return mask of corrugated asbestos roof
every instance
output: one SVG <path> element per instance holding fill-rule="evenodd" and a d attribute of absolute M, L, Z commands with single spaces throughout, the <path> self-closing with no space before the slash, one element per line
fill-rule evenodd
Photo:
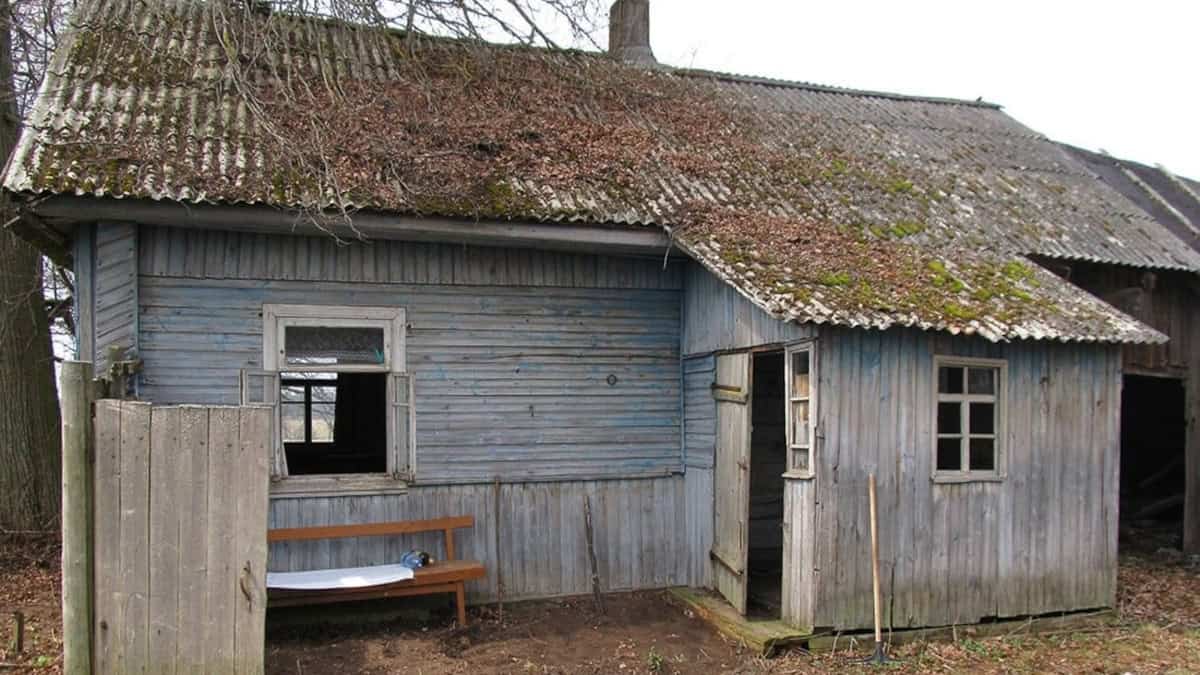
<path fill-rule="evenodd" d="M 1131 200 L 1196 250 L 1200 250 L 1200 183 L 1171 173 L 1162 167 L 1152 167 L 1128 160 L 1065 145 L 1066 149 L 1100 177 L 1105 183 Z"/>
<path fill-rule="evenodd" d="M 227 17 L 228 4 L 99 0 L 83 4 L 57 55 L 3 181 L 12 192 L 221 203 L 253 203 L 308 209 L 344 206 L 426 215 L 663 226 L 698 261 L 781 319 L 879 327 L 907 325 L 984 335 L 993 340 L 1020 338 L 1155 343 L 1166 337 L 1022 259 L 1027 254 L 1168 269 L 1200 270 L 1200 255 L 1050 142 L 988 104 L 873 93 L 691 71 L 637 69 L 591 54 L 424 41 L 411 46 L 403 37 L 334 23 L 255 14 Z"/>

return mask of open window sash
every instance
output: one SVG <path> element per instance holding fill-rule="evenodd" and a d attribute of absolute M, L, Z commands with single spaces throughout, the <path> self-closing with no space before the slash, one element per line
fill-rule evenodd
<path fill-rule="evenodd" d="M 815 344 L 812 340 L 789 345 L 785 352 L 785 390 L 786 400 L 785 415 L 788 455 L 786 476 L 794 478 L 812 478 L 815 474 L 815 461 L 814 450 L 816 438 L 817 370 Z"/>
<path fill-rule="evenodd" d="M 413 481 L 415 473 L 415 406 L 414 379 L 410 373 L 392 373 L 389 377 L 388 402 L 391 413 L 388 418 L 388 433 L 391 444 L 388 460 L 388 470 L 390 475 L 397 480 Z"/>
<path fill-rule="evenodd" d="M 274 371 L 246 369 L 241 371 L 241 405 L 268 405 L 273 407 L 272 425 L 271 480 L 278 480 L 287 475 L 287 461 L 280 434 L 281 427 L 279 398 L 280 386 L 279 373 Z"/>

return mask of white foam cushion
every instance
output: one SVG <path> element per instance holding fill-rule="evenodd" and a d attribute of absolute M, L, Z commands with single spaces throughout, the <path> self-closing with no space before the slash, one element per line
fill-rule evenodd
<path fill-rule="evenodd" d="M 400 564 L 292 572 L 267 572 L 267 588 L 298 590 L 314 590 L 358 588 L 381 585 L 414 578 L 413 570 Z"/>

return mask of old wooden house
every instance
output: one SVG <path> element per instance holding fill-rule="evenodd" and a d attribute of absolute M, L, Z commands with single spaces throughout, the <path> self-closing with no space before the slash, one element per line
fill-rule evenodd
<path fill-rule="evenodd" d="M 98 1 L 83 3 L 6 171 L 4 186 L 23 205 L 19 231 L 76 269 L 80 355 L 103 362 L 114 349 L 142 360 L 135 396 L 160 404 L 262 402 L 275 407 L 271 526 L 366 522 L 469 513 L 478 523 L 461 547 L 493 572 L 469 589 L 475 602 L 584 593 L 590 588 L 580 501 L 594 504 L 600 575 L 607 590 L 691 585 L 716 589 L 742 612 L 754 605 L 796 626 L 858 629 L 872 621 L 866 477 L 878 478 L 886 622 L 899 629 L 1113 606 L 1115 598 L 1122 349 L 1161 345 L 1167 337 L 1034 262 L 1073 261 L 1194 274 L 1200 255 L 1050 141 L 986 103 L 896 95 L 647 65 L 645 11 L 621 11 L 610 52 L 637 56 L 637 65 L 606 55 L 432 41 L 255 11 L 228 16 L 228 3 Z M 381 562 L 404 550 L 396 542 L 273 544 L 269 562 L 276 571 Z M 123 40 L 130 25 L 154 40 Z"/>
<path fill-rule="evenodd" d="M 1178 538 L 1179 546 L 1188 554 L 1200 554 L 1200 434 L 1195 423 L 1200 414 L 1200 287 L 1193 272 L 1181 270 L 1148 268 L 1083 261 L 1042 261 L 1052 270 L 1171 338 L 1165 345 L 1128 345 L 1123 353 L 1122 456 L 1121 490 L 1123 519 L 1132 522 L 1154 520 Z M 1109 187 L 1115 189 L 1194 249 L 1200 250 L 1200 184 L 1170 171 L 1068 146 L 1067 150 Z"/>

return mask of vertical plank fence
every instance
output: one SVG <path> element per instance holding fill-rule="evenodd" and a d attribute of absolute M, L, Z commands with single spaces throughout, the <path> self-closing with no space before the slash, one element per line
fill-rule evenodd
<path fill-rule="evenodd" d="M 263 672 L 269 441 L 272 421 L 270 410 L 262 407 L 154 406 L 144 402 L 103 399 L 94 402 L 92 453 L 72 453 L 91 457 L 92 608 L 76 602 L 74 620 L 90 611 L 90 646 L 87 631 L 65 632 L 64 651 L 73 655 L 73 665 L 90 663 L 94 673 L 259 673 Z M 89 565 L 76 564 L 69 570 L 64 566 L 64 588 L 80 588 L 79 574 Z M 77 536 L 80 524 L 64 520 L 64 540 Z M 64 413 L 77 415 L 89 405 L 68 406 L 64 399 Z M 86 664 L 67 670 L 87 673 Z"/>

